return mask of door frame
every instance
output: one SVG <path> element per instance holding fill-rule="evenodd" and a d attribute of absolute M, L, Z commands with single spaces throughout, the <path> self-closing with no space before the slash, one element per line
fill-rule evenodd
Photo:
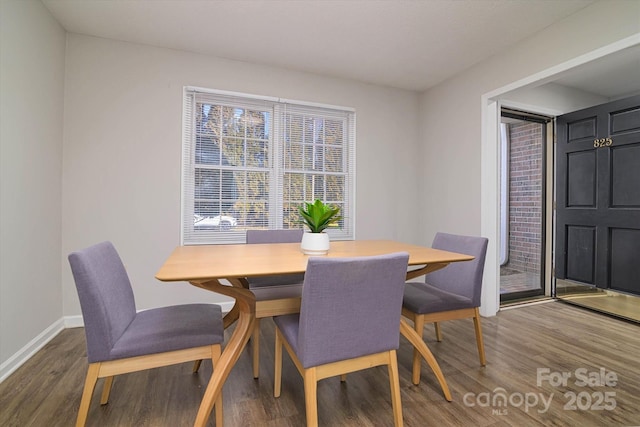
<path fill-rule="evenodd" d="M 526 122 L 537 123 L 544 126 L 544 146 L 542 152 L 542 185 L 543 185 L 541 202 L 541 243 L 540 274 L 541 286 L 539 290 L 535 290 L 516 292 L 514 296 L 504 298 L 504 294 L 499 295 L 501 303 L 510 302 L 514 300 L 531 297 L 550 296 L 555 293 L 552 284 L 552 260 L 554 231 L 553 227 L 555 167 L 554 159 L 555 149 L 555 117 L 550 115 L 513 107 L 510 102 L 503 102 L 500 109 L 501 115 L 520 115 L 522 120 Z M 501 156 L 505 152 L 501 150 Z M 499 231 L 502 232 L 502 226 Z"/>
<path fill-rule="evenodd" d="M 499 162 L 500 156 L 499 133 L 500 112 L 502 105 L 501 99 L 510 92 L 520 89 L 530 88 L 555 81 L 562 74 L 579 69 L 580 66 L 633 46 L 640 45 L 640 33 L 582 55 L 489 92 L 481 95 L 481 234 L 489 239 L 490 244 L 487 251 L 483 282 L 485 287 L 483 293 L 480 311 L 483 316 L 494 316 L 500 308 L 499 263 L 500 219 L 500 183 Z M 561 112 L 523 105 L 509 102 L 509 107 L 555 116 Z M 549 268 L 553 268 L 553 261 L 548 259 L 545 263 L 545 271 Z M 547 229 L 554 230 L 552 218 Z M 549 250 L 547 256 L 554 253 Z M 555 236 L 549 239 L 552 243 Z"/>

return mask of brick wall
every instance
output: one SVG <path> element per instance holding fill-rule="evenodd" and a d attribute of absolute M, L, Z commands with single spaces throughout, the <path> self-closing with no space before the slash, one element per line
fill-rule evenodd
<path fill-rule="evenodd" d="M 542 181 L 543 149 L 542 140 L 543 124 L 523 122 L 509 125 L 510 145 L 509 230 L 509 258 L 508 267 L 515 270 L 530 272 L 539 272 L 540 268 L 542 204 Z"/>

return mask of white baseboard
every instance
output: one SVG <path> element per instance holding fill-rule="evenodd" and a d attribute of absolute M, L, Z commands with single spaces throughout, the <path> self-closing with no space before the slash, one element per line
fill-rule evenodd
<path fill-rule="evenodd" d="M 67 316 L 63 317 L 64 324 L 65 328 L 73 328 L 84 327 L 84 324 L 82 315 L 75 315 L 73 316 Z"/>
<path fill-rule="evenodd" d="M 76 315 L 72 316 L 65 316 L 52 324 L 6 361 L 0 365 L 0 384 L 10 375 L 32 357 L 39 350 L 56 336 L 64 329 L 71 328 L 83 327 L 84 323 L 81 315 Z M 222 309 L 223 314 L 229 312 L 233 306 L 234 302 L 219 303 Z"/>
<path fill-rule="evenodd" d="M 0 365 L 0 383 L 2 382 L 17 369 L 34 355 L 38 351 L 62 331 L 65 327 L 64 320 L 61 318 L 47 328 L 7 360 Z"/>

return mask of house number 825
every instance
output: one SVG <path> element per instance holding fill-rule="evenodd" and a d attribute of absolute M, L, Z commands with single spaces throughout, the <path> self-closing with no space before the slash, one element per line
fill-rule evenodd
<path fill-rule="evenodd" d="M 596 148 L 610 146 L 613 144 L 612 138 L 610 137 L 608 137 L 606 138 L 595 139 L 594 142 L 594 147 Z"/>

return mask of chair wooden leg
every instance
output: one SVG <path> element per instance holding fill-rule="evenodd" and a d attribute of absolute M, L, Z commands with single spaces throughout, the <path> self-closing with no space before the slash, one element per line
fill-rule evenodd
<path fill-rule="evenodd" d="M 347 378 L 347 375 L 345 374 L 341 374 L 340 378 L 341 382 L 345 382 Z"/>
<path fill-rule="evenodd" d="M 442 340 L 442 333 L 441 328 L 439 322 L 434 322 L 434 329 L 435 327 L 436 340 L 439 342 L 443 341 Z"/>
<path fill-rule="evenodd" d="M 89 364 L 82 396 L 76 422 L 76 427 L 84 427 L 87 419 L 89 409 L 92 396 L 96 385 L 101 364 L 99 363 Z"/>
<path fill-rule="evenodd" d="M 255 318 L 254 328 L 252 334 L 252 347 L 253 369 L 253 376 L 256 380 L 259 376 L 259 351 L 260 329 L 260 318 Z"/>
<path fill-rule="evenodd" d="M 200 367 L 202 362 L 202 360 L 196 360 L 194 363 L 193 370 L 192 368 L 192 373 L 198 373 Z"/>
<path fill-rule="evenodd" d="M 399 376 L 396 350 L 391 350 L 389 353 L 389 357 L 388 372 L 390 384 L 394 422 L 395 427 L 403 427 L 403 420 L 401 399 L 399 381 Z"/>
<path fill-rule="evenodd" d="M 316 368 L 312 367 L 304 371 L 305 406 L 306 408 L 306 423 L 307 427 L 318 427 L 317 396 L 317 375 Z"/>
<path fill-rule="evenodd" d="M 108 402 L 113 382 L 114 376 L 109 376 L 111 377 L 106 377 L 104 382 L 100 403 L 102 405 L 106 405 Z"/>
<path fill-rule="evenodd" d="M 281 393 L 281 385 L 282 363 L 282 337 L 280 331 L 276 326 L 275 335 L 274 363 L 274 397 L 279 397 Z"/>
<path fill-rule="evenodd" d="M 486 360 L 481 327 L 481 322 L 480 317 L 479 310 L 476 306 L 475 310 L 475 314 L 473 318 L 475 330 L 477 344 L 480 362 L 481 366 L 486 366 Z"/>
<path fill-rule="evenodd" d="M 414 348 L 413 353 L 412 381 L 414 385 L 418 385 L 420 380 L 421 372 L 421 365 L 422 357 L 419 351 Z M 417 314 L 414 317 L 414 329 L 421 338 L 423 336 L 424 320 L 424 316 Z"/>
<path fill-rule="evenodd" d="M 215 403 L 215 417 L 216 427 L 223 427 L 224 420 L 223 405 L 223 395 L 224 394 L 220 393 Z M 214 370 L 221 356 L 221 345 L 212 345 L 212 364 Z"/>

